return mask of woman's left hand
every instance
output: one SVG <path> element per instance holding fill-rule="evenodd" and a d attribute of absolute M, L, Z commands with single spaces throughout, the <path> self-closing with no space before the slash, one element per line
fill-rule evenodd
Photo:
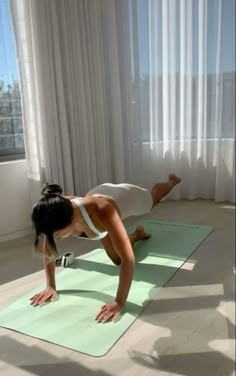
<path fill-rule="evenodd" d="M 115 301 L 113 302 L 104 304 L 101 307 L 95 318 L 96 321 L 99 322 L 105 322 L 109 320 L 110 319 L 112 319 L 112 321 L 115 321 L 119 315 L 122 309 L 123 309 L 123 305 Z"/>

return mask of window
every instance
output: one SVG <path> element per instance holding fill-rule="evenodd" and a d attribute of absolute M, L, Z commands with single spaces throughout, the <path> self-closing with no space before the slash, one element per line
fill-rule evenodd
<path fill-rule="evenodd" d="M 15 47 L 13 37 L 13 33 L 10 15 L 8 0 L 0 0 L 0 161 L 18 159 L 24 158 L 24 145 L 22 120 L 21 99 L 16 60 Z"/>
<path fill-rule="evenodd" d="M 181 136 L 181 89 L 184 88 L 185 128 L 184 138 L 194 140 L 198 139 L 199 123 L 204 116 L 204 139 L 210 140 L 218 137 L 231 140 L 235 138 L 235 93 L 236 89 L 235 54 L 235 0 L 222 1 L 221 17 L 219 21 L 219 2 L 214 0 L 207 0 L 201 4 L 206 8 L 204 23 L 201 24 L 199 9 L 200 2 L 158 1 L 149 2 L 145 0 L 129 0 L 129 33 L 130 57 L 130 105 L 131 119 L 133 119 L 132 132 L 136 135 L 137 124 L 140 124 L 139 130 L 143 142 L 149 142 L 151 138 L 151 127 L 153 132 L 152 139 L 157 142 L 162 142 L 164 133 L 163 118 L 169 119 L 165 124 L 174 122 L 173 132 L 168 132 L 169 141 L 179 141 Z M 191 39 L 188 40 L 189 50 L 185 49 L 187 38 L 182 41 L 180 15 L 184 8 L 188 17 L 188 23 L 191 27 Z M 199 49 L 199 27 L 203 28 L 206 47 Z M 216 94 L 220 85 L 220 119 L 216 118 L 217 102 Z M 204 57 L 204 78 L 199 66 L 200 52 Z M 163 102 L 167 93 L 169 108 L 163 107 Z M 169 20 L 163 19 L 163 6 L 167 9 L 166 14 Z M 217 66 L 218 50 L 220 50 L 221 61 L 219 67 Z M 150 127 L 152 111 L 155 119 Z M 188 56 L 189 62 L 181 66 L 181 60 L 186 62 Z M 204 97 L 200 96 L 202 88 L 204 84 Z M 188 84 L 189 98 L 185 93 Z M 184 53 L 180 56 L 181 46 Z M 218 120 L 221 124 L 219 132 Z M 155 18 L 151 15 L 154 11 Z M 191 12 L 187 13 L 190 8 Z"/>

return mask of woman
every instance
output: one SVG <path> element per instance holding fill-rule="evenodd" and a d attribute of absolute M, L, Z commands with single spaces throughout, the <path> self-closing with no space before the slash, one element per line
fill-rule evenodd
<path fill-rule="evenodd" d="M 61 187 L 55 184 L 46 184 L 42 192 L 43 198 L 33 206 L 32 220 L 36 233 L 34 248 L 36 252 L 42 255 L 46 276 L 46 289 L 30 298 L 32 306 L 44 303 L 47 299 L 53 301 L 57 297 L 55 278 L 55 261 L 58 256 L 56 245 L 56 241 L 69 236 L 84 237 L 95 240 L 100 239 L 108 256 L 116 265 L 120 265 L 119 283 L 116 296 L 113 302 L 105 304 L 101 307 L 95 318 L 98 322 L 104 322 L 110 319 L 116 320 L 126 302 L 132 279 L 134 263 L 133 245 L 138 240 L 147 238 L 151 235 L 145 232 L 142 226 L 137 226 L 135 232 L 128 235 L 121 220 L 133 215 L 141 215 L 147 213 L 182 180 L 175 175 L 171 173 L 167 182 L 155 184 L 151 191 L 129 184 L 102 184 L 89 191 L 85 197 L 63 196 Z"/>

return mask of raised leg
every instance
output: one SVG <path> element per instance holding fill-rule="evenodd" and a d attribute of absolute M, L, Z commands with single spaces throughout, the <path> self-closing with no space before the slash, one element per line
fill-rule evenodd
<path fill-rule="evenodd" d="M 162 183 L 158 183 L 153 186 L 151 190 L 151 192 L 153 199 L 153 207 L 159 203 L 161 199 L 165 197 L 175 186 L 175 185 L 180 183 L 181 181 L 181 179 L 174 174 L 171 174 L 170 173 L 168 182 Z"/>

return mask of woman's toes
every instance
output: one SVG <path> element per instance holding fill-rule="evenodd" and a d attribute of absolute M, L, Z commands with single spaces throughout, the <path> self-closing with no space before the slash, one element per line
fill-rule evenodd
<path fill-rule="evenodd" d="M 173 180 L 175 183 L 176 184 L 177 184 L 179 183 L 183 180 L 174 174 L 169 174 L 169 180 Z"/>
<path fill-rule="evenodd" d="M 146 239 L 151 237 L 151 234 L 150 233 L 146 233 L 144 230 L 143 226 L 139 225 L 135 228 L 137 229 L 135 230 L 137 234 L 140 239 Z"/>

